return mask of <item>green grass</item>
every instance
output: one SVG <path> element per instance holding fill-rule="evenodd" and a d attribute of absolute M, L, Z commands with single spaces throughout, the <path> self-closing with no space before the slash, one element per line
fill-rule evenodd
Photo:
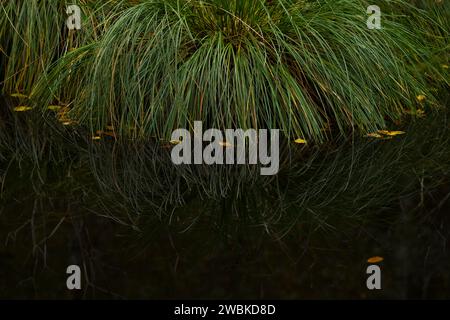
<path fill-rule="evenodd" d="M 52 64 L 69 51 L 80 46 L 97 40 L 99 36 L 103 34 L 108 25 L 104 17 L 124 8 L 125 0 L 92 1 L 88 0 L 76 0 L 72 1 L 60 0 L 39 0 L 18 1 L 2 0 L 0 6 L 0 18 L 1 58 L 2 78 L 1 82 L 3 94 L 20 94 L 25 96 L 29 95 L 37 80 L 46 74 Z M 70 4 L 80 5 L 82 11 L 83 29 L 76 32 L 68 30 L 66 26 L 66 7 Z"/>
<path fill-rule="evenodd" d="M 450 84 L 449 66 L 450 60 L 450 3 L 446 1 L 416 0 L 411 2 L 411 5 L 404 10 L 398 11 L 395 4 L 391 6 L 391 10 L 397 14 L 401 19 L 402 23 L 409 26 L 410 29 L 414 31 L 421 43 L 418 47 L 426 48 L 424 53 L 426 58 L 426 63 L 419 61 L 411 67 L 424 74 L 431 85 L 436 86 L 443 86 L 448 88 Z"/>
<path fill-rule="evenodd" d="M 426 95 L 429 107 L 436 103 L 427 76 L 418 66 L 431 66 L 428 59 L 437 45 L 435 36 L 426 39 L 415 30 L 422 30 L 424 20 L 428 29 L 446 34 L 448 30 L 441 20 L 432 21 L 427 11 L 419 10 L 403 1 L 383 2 L 383 30 L 368 30 L 366 23 L 368 1 L 298 1 L 276 0 L 272 1 L 178 0 L 147 0 L 123 10 L 113 19 L 106 17 L 109 27 L 98 39 L 63 56 L 34 89 L 33 95 L 38 105 L 45 106 L 59 99 L 71 107 L 70 116 L 95 132 L 111 125 L 122 136 L 136 138 L 158 137 L 167 139 L 175 128 L 190 127 L 195 120 L 204 120 L 208 127 L 229 128 L 280 128 L 286 137 L 301 137 L 321 143 L 332 136 L 353 131 L 368 132 L 383 128 L 392 120 L 397 121 L 407 112 L 413 112 L 418 106 L 415 96 Z M 443 18 L 449 14 L 439 11 Z M 439 40 L 448 43 L 448 37 Z"/>

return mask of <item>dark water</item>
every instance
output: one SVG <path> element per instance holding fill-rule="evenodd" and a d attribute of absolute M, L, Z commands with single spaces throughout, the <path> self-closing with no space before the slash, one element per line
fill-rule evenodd
<path fill-rule="evenodd" d="M 406 135 L 389 141 L 370 141 L 366 138 L 358 138 L 354 141 L 335 141 L 324 146 L 290 150 L 283 153 L 286 160 L 279 175 L 273 178 L 260 177 L 256 168 L 173 168 L 161 146 L 133 145 L 106 140 L 95 144 L 79 132 L 55 130 L 56 124 L 49 124 L 33 114 L 13 115 L 2 114 L 0 182 L 0 298 L 157 298 L 280 298 L 284 299 L 339 298 L 450 298 L 450 252 L 448 248 L 450 232 L 450 127 L 445 112 L 412 121 L 404 128 Z M 382 290 L 368 290 L 366 286 L 368 258 L 381 255 Z M 66 267 L 72 264 L 80 265 L 83 271 L 82 290 L 76 293 L 66 290 Z"/>

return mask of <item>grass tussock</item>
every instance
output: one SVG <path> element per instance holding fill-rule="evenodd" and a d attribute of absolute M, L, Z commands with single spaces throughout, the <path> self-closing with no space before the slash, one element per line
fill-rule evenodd
<path fill-rule="evenodd" d="M 91 138 L 87 131 L 114 128 L 114 136 L 141 137 L 155 136 L 166 137 L 176 127 L 188 127 L 193 120 L 202 120 L 215 127 L 279 127 L 288 135 L 323 141 L 336 132 L 345 132 L 353 128 L 374 132 L 390 120 L 400 120 L 405 113 L 414 114 L 418 95 L 426 97 L 425 104 L 434 102 L 430 79 L 448 84 L 448 73 L 436 71 L 447 63 L 448 55 L 442 55 L 448 48 L 448 14 L 444 5 L 427 6 L 423 3 L 409 4 L 403 2 L 383 3 L 382 10 L 386 13 L 382 30 L 368 30 L 365 25 L 365 2 L 337 1 L 342 7 L 330 1 L 211 1 L 207 2 L 158 0 L 137 2 L 123 1 L 79 1 L 83 14 L 83 29 L 78 32 L 67 32 L 60 14 L 65 2 L 47 0 L 38 5 L 34 0 L 21 3 L 2 2 L 2 10 L 9 13 L 1 17 L 8 28 L 2 28 L 2 48 L 7 48 L 8 56 L 1 61 L 6 65 L 4 86 L 5 93 L 33 93 L 32 99 L 18 98 L 20 102 L 34 104 L 36 110 L 44 110 L 52 119 L 56 112 L 47 106 L 57 104 L 63 106 L 56 114 L 60 120 L 70 123 L 69 133 L 55 129 L 54 122 L 44 123 L 37 112 L 28 118 L 18 114 L 10 121 L 0 120 L 0 141 L 2 155 L 11 155 L 20 161 L 25 153 L 37 162 L 45 154 L 50 154 L 52 159 L 68 160 L 63 144 L 79 144 L 82 149 L 87 144 L 78 134 Z M 110 156 L 90 154 L 86 157 L 102 159 L 102 164 L 93 163 L 93 173 L 100 185 L 107 189 L 121 181 L 119 193 L 138 207 L 143 198 L 155 199 L 158 207 L 159 196 L 148 197 L 148 190 L 158 185 L 161 190 L 168 190 L 172 184 L 179 188 L 171 193 L 169 203 L 183 203 L 179 190 L 196 190 L 210 198 L 226 197 L 247 185 L 262 184 L 252 178 L 254 174 L 237 173 L 245 183 L 237 187 L 226 178 L 236 173 L 231 169 L 208 170 L 187 168 L 172 172 L 164 171 L 162 178 L 155 183 L 161 169 L 146 167 L 149 159 L 158 158 L 161 163 L 171 164 L 160 152 L 134 146 L 125 148 L 119 156 L 111 152 Z M 113 166 L 121 163 L 120 168 L 108 168 L 107 158 Z M 35 57 L 41 63 L 30 63 Z M 73 153 L 81 152 L 75 147 Z M 1 109 L 10 108 L 2 104 Z"/>
<path fill-rule="evenodd" d="M 321 143 L 333 135 L 347 133 L 354 130 L 368 132 L 383 128 L 390 121 L 398 121 L 406 113 L 414 113 L 418 106 L 417 96 L 426 96 L 428 105 L 434 105 L 434 94 L 429 85 L 429 75 L 417 66 L 433 71 L 436 69 L 429 59 L 443 43 L 448 43 L 445 7 L 436 5 L 435 11 L 421 9 L 405 1 L 381 1 L 383 16 L 381 30 L 369 30 L 366 25 L 368 1 L 343 0 L 299 1 L 287 0 L 259 1 L 221 0 L 147 0 L 131 4 L 115 15 L 107 15 L 108 26 L 97 39 L 64 55 L 33 89 L 33 96 L 39 106 L 46 106 L 57 100 L 70 106 L 69 116 L 94 131 L 112 127 L 122 136 L 137 138 L 168 138 L 174 129 L 191 126 L 194 120 L 203 120 L 209 127 L 228 128 L 280 128 L 287 137 L 301 137 Z M 446 76 L 443 72 L 436 75 L 440 80 Z"/>

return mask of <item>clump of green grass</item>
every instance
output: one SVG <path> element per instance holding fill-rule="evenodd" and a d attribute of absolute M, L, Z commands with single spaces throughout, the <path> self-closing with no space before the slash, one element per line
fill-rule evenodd
<path fill-rule="evenodd" d="M 63 88 L 68 88 L 67 101 L 71 106 L 70 116 L 93 130 L 100 130 L 112 125 L 124 136 L 169 138 L 174 128 L 189 127 L 194 120 L 203 120 L 209 127 L 228 128 L 280 128 L 288 137 L 302 137 L 319 142 L 326 140 L 332 131 L 343 133 L 351 130 L 372 131 L 384 127 L 389 120 L 399 120 L 404 113 L 417 109 L 417 95 L 425 95 L 432 104 L 434 95 L 429 92 L 425 75 L 414 68 L 417 63 L 425 63 L 430 49 L 414 31 L 414 21 L 407 22 L 394 14 L 396 9 L 403 14 L 426 15 L 426 11 L 418 11 L 405 1 L 398 1 L 385 8 L 396 8 L 383 15 L 383 30 L 369 30 L 366 25 L 368 1 L 332 0 L 311 1 L 277 0 L 270 1 L 216 0 L 145 0 L 122 11 L 99 39 L 64 56 L 46 77 L 34 88 L 34 96 L 40 105 L 48 105 Z"/>

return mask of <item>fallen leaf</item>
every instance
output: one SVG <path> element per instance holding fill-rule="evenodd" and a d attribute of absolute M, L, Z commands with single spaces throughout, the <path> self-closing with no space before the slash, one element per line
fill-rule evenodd
<path fill-rule="evenodd" d="M 385 135 L 389 136 L 393 136 L 402 135 L 406 133 L 403 131 L 392 131 L 384 130 L 380 130 L 379 133 Z"/>
<path fill-rule="evenodd" d="M 52 111 L 58 111 L 62 109 L 64 107 L 56 105 L 51 105 L 47 107 L 49 108 L 48 109 Z"/>
<path fill-rule="evenodd" d="M 101 136 L 94 136 L 93 135 L 92 140 L 97 141 L 102 139 Z"/>
<path fill-rule="evenodd" d="M 384 258 L 379 256 L 375 256 L 370 258 L 366 261 L 369 263 L 378 263 L 383 261 L 384 259 Z"/>
<path fill-rule="evenodd" d="M 28 111 L 33 109 L 32 107 L 24 106 L 18 106 L 13 109 L 16 112 L 23 112 Z"/>
<path fill-rule="evenodd" d="M 28 97 L 29 96 L 19 93 L 13 93 L 15 94 L 11 94 L 10 96 L 16 98 L 27 99 Z"/>
<path fill-rule="evenodd" d="M 377 133 L 371 133 L 367 134 L 367 137 L 378 138 L 383 138 L 383 136 L 381 134 Z"/>
<path fill-rule="evenodd" d="M 307 141 L 301 138 L 299 138 L 293 141 L 297 144 L 307 144 Z"/>
<path fill-rule="evenodd" d="M 423 102 L 426 98 L 426 96 L 424 95 L 419 95 L 416 97 L 419 102 Z"/>

